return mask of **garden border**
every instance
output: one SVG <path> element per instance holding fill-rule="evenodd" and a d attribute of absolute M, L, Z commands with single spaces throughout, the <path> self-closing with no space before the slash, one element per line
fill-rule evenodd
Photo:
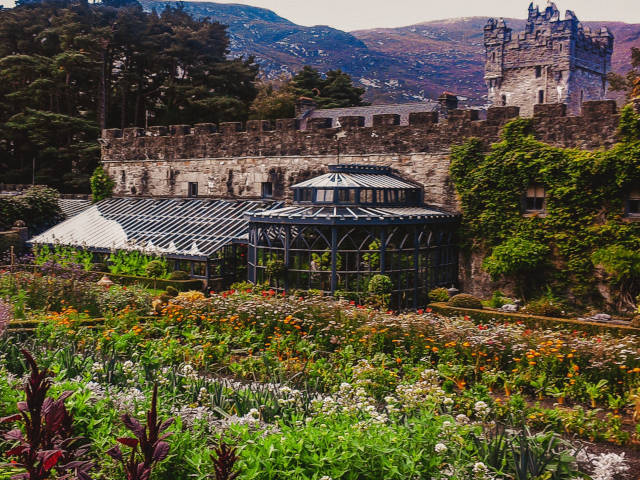
<path fill-rule="evenodd" d="M 573 319 L 532 315 L 530 314 L 502 312 L 494 310 L 481 310 L 451 306 L 445 303 L 437 302 L 429 305 L 432 310 L 440 314 L 449 315 L 457 313 L 460 314 L 466 314 L 472 317 L 483 317 L 482 320 L 489 321 L 501 318 L 516 322 L 520 321 L 531 328 L 539 328 L 555 326 L 561 328 L 567 328 L 569 327 L 589 333 L 612 333 L 618 335 L 624 335 L 633 334 L 640 335 L 640 328 L 623 325 L 610 325 Z"/>

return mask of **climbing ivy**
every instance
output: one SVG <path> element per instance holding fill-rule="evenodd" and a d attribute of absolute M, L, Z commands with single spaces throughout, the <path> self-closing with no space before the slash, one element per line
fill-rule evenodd
<path fill-rule="evenodd" d="M 550 288 L 560 293 L 567 293 L 581 302 L 592 302 L 598 298 L 592 255 L 598 250 L 615 244 L 632 251 L 640 251 L 640 223 L 625 221 L 624 204 L 630 192 L 640 186 L 640 116 L 630 106 L 623 108 L 619 129 L 620 142 L 608 150 L 589 151 L 554 147 L 536 140 L 533 135 L 532 120 L 519 118 L 504 126 L 500 141 L 488 149 L 479 139 L 472 139 L 452 149 L 451 175 L 462 203 L 462 235 L 467 251 L 481 252 L 489 257 L 484 263 L 494 274 L 499 273 L 517 282 L 528 270 L 495 263 L 504 258 L 509 245 L 525 240 L 536 247 L 536 252 L 550 252 L 545 275 L 538 279 L 536 287 L 540 290 Z M 532 183 L 543 185 L 546 193 L 545 215 L 524 216 L 522 208 L 523 194 Z"/>

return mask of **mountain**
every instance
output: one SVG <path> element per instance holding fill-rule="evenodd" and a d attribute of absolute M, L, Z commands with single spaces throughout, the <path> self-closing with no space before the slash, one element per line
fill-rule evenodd
<path fill-rule="evenodd" d="M 375 29 L 346 32 L 326 26 L 300 26 L 267 9 L 238 4 L 222 4 L 210 2 L 183 2 L 184 8 L 196 17 L 206 17 L 229 26 L 231 56 L 253 55 L 266 78 L 273 79 L 296 72 L 306 64 L 323 71 L 339 68 L 350 74 L 367 89 L 366 100 L 378 103 L 417 101 L 436 97 L 443 91 L 448 90 L 467 97 L 470 104 L 483 104 L 486 91 L 483 76 L 483 29 L 488 17 L 471 17 L 427 22 L 405 27 Z M 606 24 L 616 37 L 612 63 L 614 72 L 625 72 L 630 69 L 630 50 L 632 46 L 640 47 L 640 24 L 628 24 L 620 22 L 582 22 L 594 29 Z M 176 2 L 149 0 L 139 0 L 146 10 L 161 9 Z M 506 19 L 508 25 L 515 31 L 524 29 L 525 19 Z"/>

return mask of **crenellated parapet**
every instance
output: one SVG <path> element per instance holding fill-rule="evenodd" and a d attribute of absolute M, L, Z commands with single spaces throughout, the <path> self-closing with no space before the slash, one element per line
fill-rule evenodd
<path fill-rule="evenodd" d="M 477 137 L 489 143 L 497 141 L 502 125 L 519 114 L 519 108 L 514 106 L 488 108 L 486 119 L 480 120 L 478 110 L 452 110 L 446 119 L 439 119 L 437 112 L 411 113 L 408 125 L 399 125 L 398 115 L 388 114 L 374 116 L 373 127 L 364 127 L 363 117 L 340 117 L 340 128 L 331 128 L 329 119 L 315 118 L 308 122 L 305 130 L 300 129 L 296 119 L 281 119 L 273 122 L 252 119 L 243 125 L 239 122 L 162 126 L 104 130 L 101 141 L 103 162 L 122 162 L 146 160 L 163 160 L 176 161 L 189 159 L 250 157 L 315 156 L 342 154 L 362 155 L 375 154 L 401 154 L 421 152 L 447 153 L 452 145 L 459 144 L 471 137 Z M 535 105 L 534 116 L 535 133 L 540 140 L 561 146 L 576 147 L 591 149 L 609 145 L 615 141 L 618 118 L 615 102 L 611 101 L 584 102 L 581 116 L 568 116 L 566 106 L 562 104 L 547 104 Z"/>

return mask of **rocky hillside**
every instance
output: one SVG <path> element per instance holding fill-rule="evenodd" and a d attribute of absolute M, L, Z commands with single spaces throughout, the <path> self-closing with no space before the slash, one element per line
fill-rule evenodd
<path fill-rule="evenodd" d="M 435 97 L 445 90 L 452 91 L 469 98 L 469 103 L 484 104 L 485 87 L 483 80 L 483 28 L 487 19 L 483 17 L 471 17 L 428 22 L 405 27 L 346 32 L 325 26 L 306 27 L 295 24 L 269 10 L 245 5 L 207 2 L 184 2 L 185 8 L 197 17 L 207 17 L 229 26 L 231 56 L 254 55 L 267 78 L 274 78 L 294 72 L 307 64 L 324 71 L 339 68 L 349 73 L 366 88 L 368 100 L 378 102 L 403 102 Z M 628 24 L 617 22 L 584 22 L 594 29 L 606 23 L 616 38 L 613 65 L 615 71 L 624 72 L 630 68 L 630 47 L 640 47 L 640 24 Z M 140 0 L 145 9 L 162 9 L 163 5 L 176 3 L 153 0 Z M 507 19 L 508 25 L 516 31 L 523 28 L 525 20 Z"/>

